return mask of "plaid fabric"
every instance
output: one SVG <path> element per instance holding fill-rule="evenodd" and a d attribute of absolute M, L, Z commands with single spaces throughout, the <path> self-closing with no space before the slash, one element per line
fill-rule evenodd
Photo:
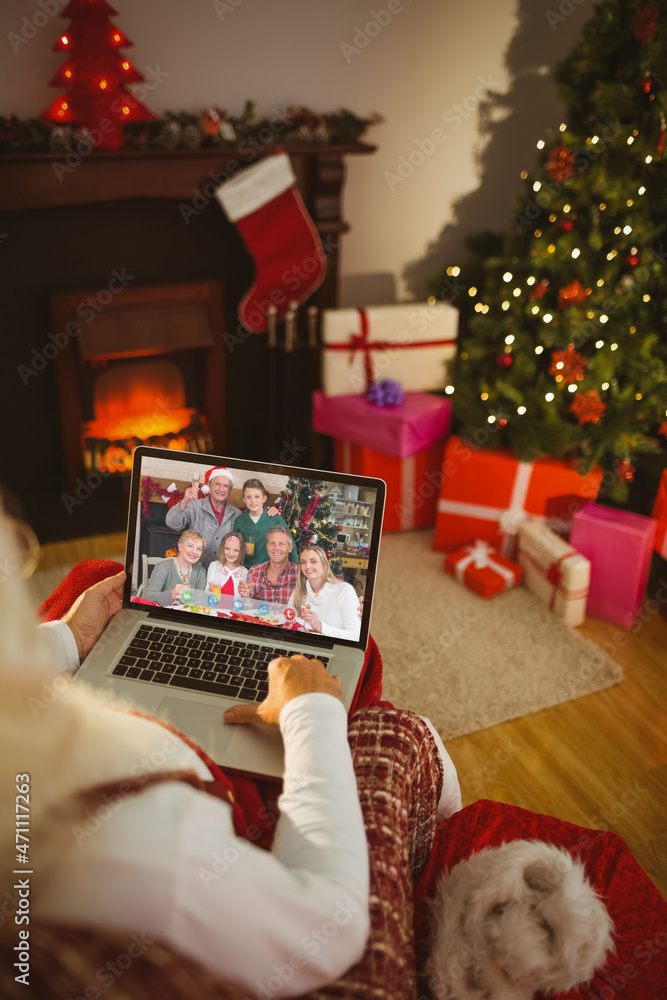
<path fill-rule="evenodd" d="M 265 562 L 249 568 L 247 581 L 251 589 L 251 597 L 259 600 L 286 605 L 287 604 L 296 585 L 298 574 L 298 568 L 294 563 L 288 562 L 285 569 L 278 579 L 278 583 L 275 587 L 268 579 L 266 571 L 269 563 Z"/>
<path fill-rule="evenodd" d="M 413 927 L 413 888 L 429 857 L 436 830 L 436 811 L 443 783 L 442 764 L 431 733 L 419 717 L 404 711 L 378 706 L 360 710 L 352 717 L 348 733 L 367 835 L 371 870 L 370 906 L 371 929 L 363 959 L 335 983 L 310 995 L 312 1000 L 417 1000 L 417 989 Z"/>

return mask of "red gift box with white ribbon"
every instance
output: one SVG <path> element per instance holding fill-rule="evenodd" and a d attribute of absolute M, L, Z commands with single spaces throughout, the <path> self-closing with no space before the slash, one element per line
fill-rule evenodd
<path fill-rule="evenodd" d="M 583 476 L 571 464 L 555 459 L 540 459 L 533 462 L 520 462 L 509 449 L 483 450 L 455 435 L 449 437 L 445 452 L 434 543 L 435 550 L 453 550 L 480 537 L 506 556 L 514 556 L 518 528 L 531 517 L 547 521 L 547 509 L 556 522 L 565 518 L 573 495 L 591 500 L 597 497 L 603 473 L 598 467 Z"/>
<path fill-rule="evenodd" d="M 574 627 L 582 624 L 585 620 L 587 600 L 590 586 L 591 562 L 546 525 L 534 520 L 520 525 L 518 536 L 517 558 L 524 570 L 524 582 L 526 587 L 537 596 L 567 624 Z"/>
<path fill-rule="evenodd" d="M 445 560 L 445 570 L 451 575 L 483 598 L 489 598 L 512 588 L 522 582 L 523 570 L 519 564 L 503 556 L 485 542 L 478 539 L 474 543 L 454 552 L 448 554 Z"/>
<path fill-rule="evenodd" d="M 335 470 L 384 479 L 387 485 L 386 500 L 382 532 L 390 532 L 431 526 L 435 523 L 436 510 L 445 442 L 441 439 L 422 451 L 406 457 L 400 458 L 345 440 L 335 439 Z"/>

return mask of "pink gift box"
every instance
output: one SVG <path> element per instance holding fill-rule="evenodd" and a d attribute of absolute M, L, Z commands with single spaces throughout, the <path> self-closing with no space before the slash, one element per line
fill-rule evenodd
<path fill-rule="evenodd" d="M 653 518 L 596 504 L 588 503 L 573 515 L 570 544 L 591 561 L 591 577 L 586 613 L 628 628 L 631 626 L 641 610 L 650 568 L 656 525 Z"/>
<path fill-rule="evenodd" d="M 362 396 L 328 396 L 317 390 L 313 395 L 313 427 L 315 431 L 340 439 L 349 441 L 398 458 L 405 458 L 425 450 L 448 434 L 451 422 L 451 400 L 439 396 L 421 393 L 407 393 L 402 404 L 395 407 L 378 407 L 370 403 Z"/>

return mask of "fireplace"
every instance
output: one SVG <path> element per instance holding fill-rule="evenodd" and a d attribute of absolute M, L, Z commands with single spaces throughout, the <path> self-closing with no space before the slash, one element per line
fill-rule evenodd
<path fill-rule="evenodd" d="M 281 383 L 280 364 L 273 365 L 266 336 L 247 335 L 239 328 L 236 307 L 253 280 L 254 266 L 235 226 L 228 222 L 212 194 L 220 175 L 231 174 L 265 154 L 227 148 L 189 150 L 96 150 L 76 168 L 56 176 L 53 167 L 65 159 L 50 153 L 0 155 L 0 205 L 4 245 L 2 351 L 6 385 L 0 409 L 4 430 L 0 461 L 0 479 L 23 503 L 24 515 L 44 542 L 122 530 L 126 524 L 128 475 L 119 474 L 127 463 L 127 430 L 92 423 L 116 415 L 116 403 L 108 407 L 126 373 L 122 366 L 166 362 L 177 367 L 181 382 L 166 374 L 165 395 L 147 383 L 155 428 L 149 427 L 136 411 L 137 393 L 128 393 L 123 403 L 141 440 L 154 434 L 174 446 L 210 434 L 213 454 L 270 461 L 294 461 L 324 468 L 331 464 L 318 456 L 319 442 L 310 427 L 310 391 L 317 386 L 317 364 L 306 365 L 305 329 L 293 362 L 304 361 L 289 393 L 291 428 L 271 402 Z M 297 147 L 289 151 L 301 194 L 329 255 L 326 279 L 311 301 L 320 310 L 337 306 L 340 245 L 348 227 L 341 214 L 347 155 L 370 154 L 375 147 L 355 144 L 335 147 Z M 173 289 L 216 284 L 215 303 L 198 311 L 216 310 L 207 330 L 191 314 L 188 336 L 160 351 L 134 318 L 132 341 L 115 347 L 108 339 L 119 309 L 130 306 L 143 288 Z M 182 421 L 180 427 L 156 425 L 165 410 L 194 410 L 195 423 Z M 163 305 L 159 328 L 162 333 L 177 316 L 178 302 Z M 182 206 L 197 206 L 184 222 Z M 86 303 L 92 296 L 94 319 Z"/>
<path fill-rule="evenodd" d="M 224 449 L 225 378 L 224 373 L 222 286 L 218 281 L 133 287 L 127 283 L 101 299 L 99 289 L 54 294 L 50 303 L 55 336 L 72 338 L 70 349 L 60 351 L 55 359 L 67 486 L 72 490 L 78 478 L 92 471 L 108 475 L 122 475 L 131 471 L 133 450 L 141 443 L 181 450 L 222 453 Z"/>

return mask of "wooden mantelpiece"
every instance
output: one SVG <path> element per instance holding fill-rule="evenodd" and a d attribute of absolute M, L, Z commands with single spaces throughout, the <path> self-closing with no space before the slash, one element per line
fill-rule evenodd
<path fill-rule="evenodd" d="M 132 198 L 159 198 L 190 199 L 215 177 L 218 183 L 273 152 L 269 150 L 256 151 L 247 146 L 244 152 L 234 148 L 207 148 L 195 150 L 96 150 L 86 157 L 58 155 L 50 153 L 28 153 L 0 154 L 0 211 L 72 205 Z M 373 153 L 377 147 L 359 143 L 342 146 L 295 146 L 286 148 L 294 167 L 300 188 L 315 165 L 316 179 L 326 185 L 341 168 L 344 156 Z"/>

